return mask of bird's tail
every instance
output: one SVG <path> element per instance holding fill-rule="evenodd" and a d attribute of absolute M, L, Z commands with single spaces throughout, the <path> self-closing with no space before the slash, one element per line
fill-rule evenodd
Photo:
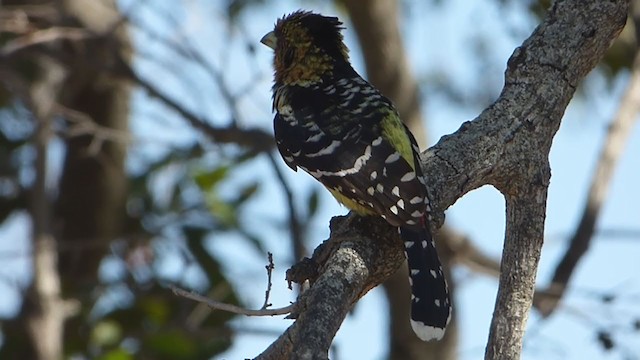
<path fill-rule="evenodd" d="M 409 270 L 409 280 L 411 287 L 411 326 L 418 337 L 423 341 L 438 340 L 443 337 L 451 315 L 451 305 L 446 282 L 441 265 L 430 231 L 425 227 L 408 227 L 402 226 L 399 231 L 405 246 L 405 253 L 407 258 Z"/>

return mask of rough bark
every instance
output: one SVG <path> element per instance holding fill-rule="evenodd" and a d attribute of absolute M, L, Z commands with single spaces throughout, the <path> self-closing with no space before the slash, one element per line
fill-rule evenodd
<path fill-rule="evenodd" d="M 505 76 L 505 84 L 499 99 L 472 121 L 466 122 L 454 133 L 444 137 L 434 146 L 423 153 L 423 167 L 430 180 L 428 188 L 436 217 L 441 219 L 443 212 L 465 193 L 484 185 L 493 185 L 505 196 L 507 205 L 507 221 L 499 289 L 485 359 L 516 359 L 520 357 L 524 328 L 532 302 L 535 278 L 543 237 L 546 196 L 550 174 L 548 152 L 566 107 L 575 92 L 577 84 L 596 64 L 625 24 L 630 1 L 566 0 L 554 4 L 543 22 L 513 54 L 509 60 Z M 391 232 L 379 232 L 370 237 L 366 235 L 367 228 L 384 220 L 370 219 L 367 223 L 357 222 L 350 215 L 349 241 L 340 243 L 336 248 L 342 251 L 357 251 L 353 256 L 363 260 L 349 263 L 350 274 L 361 274 L 350 267 L 362 267 L 363 275 L 345 277 L 343 269 L 329 277 L 320 269 L 320 279 L 309 290 L 310 294 L 322 292 L 318 287 L 339 288 L 344 302 L 338 305 L 322 297 L 307 295 L 297 321 L 258 358 L 264 359 L 286 358 L 297 359 L 325 359 L 332 339 L 346 312 L 361 294 L 385 279 L 372 275 L 377 269 L 366 266 L 379 264 L 377 259 L 368 257 L 377 253 L 371 248 L 382 247 L 386 238 L 397 239 Z M 302 328 L 319 325 L 332 330 L 317 334 L 325 339 L 317 339 L 311 352 L 299 352 Z M 395 269 L 402 264 L 401 249 L 388 246 L 383 258 L 396 258 L 395 266 L 386 265 L 385 269 Z M 320 313 L 311 321 L 302 321 L 307 307 L 331 309 L 330 313 Z M 325 267 L 341 266 L 329 260 Z M 366 249 L 360 249 L 359 243 L 366 244 Z"/>
<path fill-rule="evenodd" d="M 264 352 L 256 358 L 261 360 L 274 359 L 327 359 L 330 345 L 345 316 L 357 300 L 394 273 L 403 262 L 404 258 L 402 244 L 398 237 L 397 230 L 379 219 L 354 216 L 333 218 L 331 222 L 331 238 L 317 249 L 310 263 L 314 273 L 320 273 L 318 277 L 311 276 L 314 285 L 301 295 L 298 301 L 298 306 L 292 317 L 296 317 L 295 323 Z M 298 276 L 289 274 L 288 278 L 296 280 Z M 302 273 L 310 267 L 302 266 Z"/>
<path fill-rule="evenodd" d="M 569 245 L 564 255 L 558 264 L 554 273 L 549 287 L 536 294 L 535 303 L 536 307 L 544 317 L 550 316 L 557 308 L 565 293 L 580 260 L 587 253 L 596 232 L 596 224 L 603 206 L 606 200 L 612 178 L 617 164 L 623 153 L 633 126 L 637 123 L 640 110 L 640 55 L 636 54 L 631 71 L 630 79 L 617 111 L 609 126 L 608 132 L 603 144 L 587 195 L 587 200 L 577 227 L 573 235 L 569 241 Z M 640 24 L 640 15 L 636 14 L 633 21 L 637 31 Z M 640 2 L 636 1 L 636 11 L 640 12 Z"/>

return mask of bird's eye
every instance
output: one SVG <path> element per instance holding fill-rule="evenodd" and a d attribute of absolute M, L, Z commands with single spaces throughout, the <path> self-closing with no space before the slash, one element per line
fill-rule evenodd
<path fill-rule="evenodd" d="M 293 48 L 292 50 L 291 48 L 286 50 L 284 58 L 284 64 L 285 68 L 287 68 L 293 63 L 294 57 L 295 54 Z"/>

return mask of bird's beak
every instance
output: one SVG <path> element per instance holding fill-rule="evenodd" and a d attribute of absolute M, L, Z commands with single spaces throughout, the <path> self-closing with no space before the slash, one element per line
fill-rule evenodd
<path fill-rule="evenodd" d="M 272 31 L 264 35 L 260 41 L 262 43 L 270 48 L 274 50 L 276 49 L 277 39 L 274 32 Z"/>

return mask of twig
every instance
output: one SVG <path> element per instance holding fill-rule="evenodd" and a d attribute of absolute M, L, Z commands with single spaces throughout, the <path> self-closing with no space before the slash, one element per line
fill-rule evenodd
<path fill-rule="evenodd" d="M 285 307 L 272 309 L 260 309 L 258 310 L 246 309 L 235 305 L 219 302 L 201 295 L 194 292 L 179 288 L 175 286 L 170 286 L 170 288 L 174 294 L 180 296 L 205 304 L 211 308 L 238 314 L 249 316 L 271 316 L 288 314 L 294 310 L 296 303 L 293 303 Z"/>
<path fill-rule="evenodd" d="M 150 82 L 139 76 L 125 61 L 121 59 L 118 64 L 119 68 L 115 75 L 122 76 L 147 91 L 149 95 L 156 98 L 169 108 L 173 110 L 183 117 L 193 128 L 200 131 L 211 140 L 218 143 L 233 143 L 237 145 L 243 146 L 255 153 L 265 152 L 270 151 L 274 145 L 273 137 L 265 131 L 257 128 L 249 129 L 244 129 L 232 126 L 228 127 L 213 127 L 209 122 L 190 111 L 168 96 L 163 93 Z"/>
<path fill-rule="evenodd" d="M 275 267 L 273 261 L 273 254 L 270 252 L 268 252 L 268 265 L 265 266 L 267 273 L 267 288 L 265 292 L 265 300 L 263 305 L 260 310 L 263 310 L 273 305 L 269 302 L 270 293 L 272 286 L 272 271 L 273 271 Z"/>
<path fill-rule="evenodd" d="M 45 30 L 36 31 L 9 41 L 4 46 L 0 48 L 0 57 L 7 57 L 20 50 L 33 46 L 44 43 L 62 40 L 81 40 L 89 38 L 93 36 L 91 33 L 83 29 L 64 27 L 52 27 Z"/>
<path fill-rule="evenodd" d="M 125 143 L 130 145 L 133 141 L 133 137 L 126 131 L 115 129 L 100 125 L 87 114 L 64 106 L 60 104 L 54 104 L 53 109 L 56 113 L 64 117 L 73 125 L 68 128 L 66 136 L 71 137 L 76 137 L 86 135 L 92 136 L 92 140 L 88 148 L 87 152 L 89 156 L 97 156 L 99 153 L 104 143 L 108 141 Z"/>

